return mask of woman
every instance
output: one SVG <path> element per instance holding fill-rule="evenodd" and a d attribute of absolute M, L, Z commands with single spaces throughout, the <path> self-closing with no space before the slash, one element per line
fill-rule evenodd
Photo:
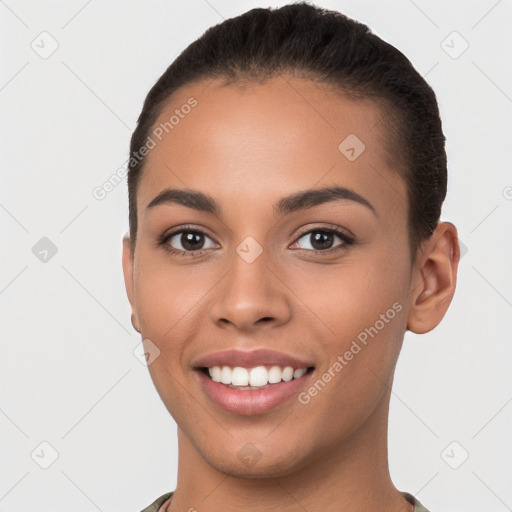
<path fill-rule="evenodd" d="M 123 267 L 133 326 L 142 336 L 151 377 L 162 400 L 178 426 L 178 479 L 176 489 L 158 498 L 144 512 L 205 511 L 427 511 L 412 495 L 397 490 L 389 475 L 387 449 L 387 421 L 393 374 L 406 330 L 419 334 L 431 331 L 443 319 L 454 294 L 460 253 L 455 225 L 439 220 L 447 184 L 445 142 L 434 92 L 402 53 L 370 32 L 366 26 L 337 13 L 303 3 L 275 9 L 255 9 L 211 28 L 177 58 L 148 93 L 132 139 L 128 178 L 130 235 L 123 240 Z"/>

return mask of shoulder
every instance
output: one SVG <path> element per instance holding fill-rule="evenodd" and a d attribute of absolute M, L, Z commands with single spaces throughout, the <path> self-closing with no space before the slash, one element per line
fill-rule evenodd
<path fill-rule="evenodd" d="M 414 512 L 429 512 L 414 496 L 408 493 L 404 492 L 403 494 L 408 501 L 412 504 L 414 505 Z"/>
<path fill-rule="evenodd" d="M 174 491 L 165 494 L 156 499 L 156 500 L 147 507 L 142 510 L 141 512 L 158 512 L 160 507 L 171 497 Z"/>

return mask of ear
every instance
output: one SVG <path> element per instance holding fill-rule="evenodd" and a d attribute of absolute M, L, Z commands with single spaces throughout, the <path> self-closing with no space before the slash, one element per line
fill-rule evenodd
<path fill-rule="evenodd" d="M 455 291 L 458 266 L 460 258 L 460 250 L 457 229 L 451 222 L 441 222 L 419 252 L 411 284 L 410 297 L 411 301 L 408 319 L 407 329 L 418 334 L 429 332 L 439 324 L 444 316 L 451 302 Z"/>
<path fill-rule="evenodd" d="M 135 304 L 134 281 L 133 277 L 134 263 L 132 252 L 131 241 L 128 235 L 123 238 L 123 245 L 122 262 L 125 285 L 127 296 L 132 309 L 131 318 L 132 325 L 136 331 L 140 333 L 140 326 L 136 311 Z"/>

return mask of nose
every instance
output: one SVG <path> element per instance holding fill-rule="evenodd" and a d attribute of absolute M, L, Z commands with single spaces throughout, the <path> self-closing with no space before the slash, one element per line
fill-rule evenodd
<path fill-rule="evenodd" d="M 271 264 L 264 251 L 261 255 L 250 263 L 237 254 L 232 257 L 231 268 L 217 289 L 211 310 L 212 320 L 218 327 L 235 329 L 241 332 L 249 332 L 259 329 L 274 328 L 289 321 L 291 317 L 290 291 Z"/>

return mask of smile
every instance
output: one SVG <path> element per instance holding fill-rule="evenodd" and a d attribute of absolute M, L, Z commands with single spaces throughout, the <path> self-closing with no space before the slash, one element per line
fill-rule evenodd
<path fill-rule="evenodd" d="M 204 367 L 195 372 L 200 380 L 204 392 L 217 406 L 226 411 L 242 415 L 253 415 L 265 413 L 283 403 L 299 393 L 306 385 L 315 367 L 295 368 L 288 366 L 284 367 L 273 365 L 271 366 L 259 366 L 248 368 L 237 366 L 233 367 L 225 366 Z"/>

